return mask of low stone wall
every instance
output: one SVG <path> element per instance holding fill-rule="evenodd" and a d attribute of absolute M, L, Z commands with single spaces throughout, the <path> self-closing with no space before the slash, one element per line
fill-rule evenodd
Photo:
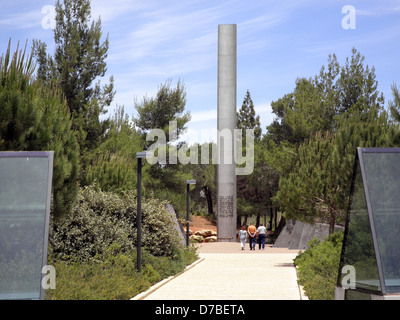
<path fill-rule="evenodd" d="M 308 248 L 308 243 L 312 238 L 316 238 L 321 241 L 329 235 L 329 225 L 321 223 L 310 224 L 295 220 L 291 218 L 286 224 L 276 241 L 274 247 L 280 248 L 284 248 L 304 250 Z M 340 226 L 335 226 L 335 231 L 344 230 L 344 228 Z"/>

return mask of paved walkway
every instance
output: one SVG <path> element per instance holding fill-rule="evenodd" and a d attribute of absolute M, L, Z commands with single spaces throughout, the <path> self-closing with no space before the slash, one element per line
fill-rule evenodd
<path fill-rule="evenodd" d="M 247 244 L 246 250 L 242 251 L 239 243 L 202 243 L 198 251 L 201 260 L 191 266 L 184 272 L 178 276 L 169 278 L 154 286 L 147 291 L 132 299 L 139 300 L 300 300 L 305 298 L 297 283 L 296 271 L 293 265 L 293 259 L 298 255 L 298 250 L 291 250 L 267 246 L 264 251 L 260 250 L 250 251 Z"/>

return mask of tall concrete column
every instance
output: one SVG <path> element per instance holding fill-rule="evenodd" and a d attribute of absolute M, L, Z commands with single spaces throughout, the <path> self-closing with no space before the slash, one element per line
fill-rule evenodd
<path fill-rule="evenodd" d="M 217 217 L 218 241 L 232 242 L 236 240 L 236 176 L 235 171 L 236 167 L 234 153 L 234 130 L 236 126 L 236 107 L 237 85 L 237 26 L 233 24 L 231 25 L 219 25 L 218 30 L 218 144 L 218 158 L 217 177 L 218 195 L 217 204 L 218 208 Z"/>

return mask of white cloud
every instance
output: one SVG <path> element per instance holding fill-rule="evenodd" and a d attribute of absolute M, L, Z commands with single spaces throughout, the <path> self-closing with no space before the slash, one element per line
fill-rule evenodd
<path fill-rule="evenodd" d="M 192 118 L 191 123 L 198 122 L 214 120 L 218 119 L 217 118 L 217 109 L 210 109 L 212 110 L 200 111 L 199 111 L 191 113 Z"/>
<path fill-rule="evenodd" d="M 92 18 L 96 20 L 100 15 L 102 22 L 117 21 L 119 17 L 136 12 L 139 12 L 147 7 L 146 3 L 149 1 L 129 0 L 115 0 L 111 1 L 107 0 L 92 0 L 91 4 L 92 8 Z"/>
<path fill-rule="evenodd" d="M 41 11 L 41 7 L 36 10 L 32 10 L 32 11 L 6 15 L 2 18 L 0 18 L 0 25 L 14 29 L 28 29 L 34 27 L 40 27 L 44 16 Z"/>
<path fill-rule="evenodd" d="M 272 110 L 271 103 L 265 102 L 261 103 L 257 103 L 254 107 L 256 114 L 260 116 L 260 122 L 261 128 L 265 133 L 265 130 L 266 126 L 270 125 L 272 122 L 275 116 L 272 112 Z"/>
<path fill-rule="evenodd" d="M 368 9 L 360 8 L 359 6 L 355 6 L 357 16 L 358 16 L 379 17 L 387 15 L 396 14 L 398 14 L 400 10 L 400 6 L 398 6 L 398 3 L 382 6 L 383 2 L 377 2 L 378 6 L 373 7 Z"/>
<path fill-rule="evenodd" d="M 153 12 L 149 12 L 146 16 L 146 22 L 137 25 L 134 31 L 130 32 L 116 43 L 114 52 L 110 55 L 110 59 L 120 59 L 122 56 L 132 62 L 151 56 L 157 58 L 177 57 L 178 60 L 188 54 L 200 51 L 203 52 L 216 41 L 216 37 L 213 42 L 213 34 L 209 34 L 206 27 L 209 21 L 214 19 L 212 14 L 210 15 L 211 10 L 202 10 L 194 12 L 181 12 L 180 10 L 172 11 L 168 8 Z"/>

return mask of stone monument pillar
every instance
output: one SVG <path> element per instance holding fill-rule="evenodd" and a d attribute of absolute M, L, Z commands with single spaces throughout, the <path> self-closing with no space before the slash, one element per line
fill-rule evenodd
<path fill-rule="evenodd" d="M 218 209 L 217 216 L 218 241 L 232 242 L 236 240 L 236 174 L 235 172 L 236 166 L 234 154 L 234 130 L 236 126 L 236 107 L 237 85 L 237 26 L 233 24 L 231 25 L 219 25 L 218 28 L 218 139 L 217 143 L 218 153 L 217 178 L 218 197 L 217 202 Z"/>

